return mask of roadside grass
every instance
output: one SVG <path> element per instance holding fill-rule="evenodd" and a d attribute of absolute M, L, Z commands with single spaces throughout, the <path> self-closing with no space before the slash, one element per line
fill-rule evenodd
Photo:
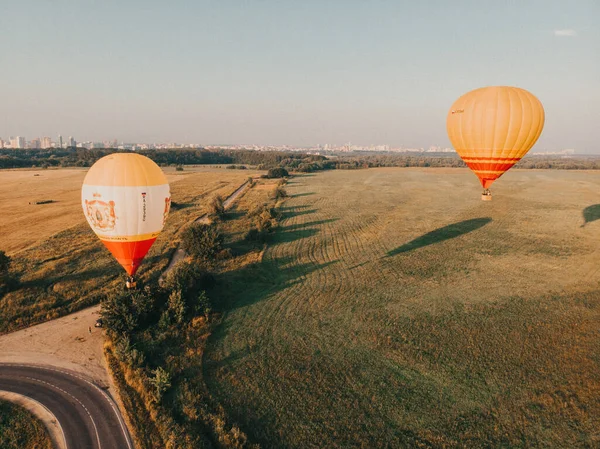
<path fill-rule="evenodd" d="M 75 225 L 52 236 L 27 249 L 13 255 L 12 272 L 21 279 L 18 287 L 0 297 L 0 335 L 58 317 L 98 303 L 108 294 L 121 289 L 125 279 L 124 271 L 87 225 L 79 209 L 77 216 L 73 218 Z M 177 246 L 181 228 L 208 210 L 210 199 L 215 195 L 228 196 L 247 179 L 248 173 L 215 170 L 211 172 L 190 172 L 171 185 L 174 204 L 165 228 L 147 255 L 137 275 L 141 285 L 155 281 L 166 266 Z"/>
<path fill-rule="evenodd" d="M 204 377 L 210 393 L 253 440 L 263 447 L 596 447 L 600 442 L 600 337 L 599 238 L 594 221 L 581 228 L 581 211 L 598 200 L 580 195 L 580 182 L 588 182 L 590 191 L 600 188 L 600 180 L 554 172 L 536 183 L 537 174 L 518 172 L 498 186 L 492 204 L 480 202 L 476 182 L 464 174 L 438 176 L 432 171 L 386 169 L 346 173 L 330 172 L 307 178 L 295 178 L 286 187 L 290 196 L 281 209 L 285 217 L 257 263 L 220 274 L 223 320 L 209 338 L 204 360 Z"/>
<path fill-rule="evenodd" d="M 0 400 L 0 447 L 3 449 L 54 449 L 54 446 L 44 425 L 39 419 L 23 408 L 4 400 Z"/>

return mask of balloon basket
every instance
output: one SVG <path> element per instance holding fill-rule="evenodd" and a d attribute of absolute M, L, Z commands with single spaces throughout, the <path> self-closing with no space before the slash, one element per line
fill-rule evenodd
<path fill-rule="evenodd" d="M 127 289 L 130 290 L 136 289 L 136 286 L 137 284 L 133 278 L 129 278 L 131 279 L 127 280 L 125 284 Z"/>
<path fill-rule="evenodd" d="M 481 200 L 484 201 L 491 201 L 492 199 L 492 195 L 490 194 L 482 194 L 481 196 Z"/>

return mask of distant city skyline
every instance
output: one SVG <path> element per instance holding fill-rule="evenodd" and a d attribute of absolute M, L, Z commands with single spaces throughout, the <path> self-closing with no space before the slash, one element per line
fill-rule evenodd
<path fill-rule="evenodd" d="M 3 3 L 0 25 L 4 35 L 0 43 L 0 137 L 25 136 L 57 139 L 57 129 L 98 143 L 113 135 L 119 142 L 186 142 L 310 147 L 319 143 L 402 146 L 411 148 L 450 147 L 445 128 L 446 113 L 455 99 L 469 90 L 486 85 L 514 85 L 528 89 L 542 101 L 546 114 L 546 127 L 532 151 L 559 151 L 572 148 L 576 153 L 600 153 L 600 26 L 600 1 L 529 0 L 519 3 L 467 0 L 419 2 L 407 1 L 360 2 L 355 0 L 220 2 L 174 0 L 168 3 L 142 0 L 90 2 L 28 0 Z"/>
<path fill-rule="evenodd" d="M 115 139 L 96 141 L 85 140 L 77 141 L 70 135 L 67 141 L 63 142 L 62 135 L 58 135 L 57 141 L 53 141 L 50 137 L 34 138 L 28 141 L 24 136 L 11 137 L 5 142 L 0 135 L 0 149 L 46 149 L 75 147 L 89 149 L 111 148 L 127 150 L 168 149 L 182 148 L 229 149 L 249 149 L 261 151 L 297 151 L 320 152 L 353 152 L 360 151 L 383 152 L 426 152 L 455 153 L 454 148 L 432 145 L 425 147 L 394 146 L 383 144 L 355 145 L 350 142 L 341 144 L 337 143 L 325 143 L 302 146 L 288 145 L 232 144 L 215 144 L 164 142 L 119 142 Z M 554 154 L 571 155 L 576 154 L 575 149 L 570 148 L 557 150 L 539 149 L 530 151 L 531 154 Z"/>

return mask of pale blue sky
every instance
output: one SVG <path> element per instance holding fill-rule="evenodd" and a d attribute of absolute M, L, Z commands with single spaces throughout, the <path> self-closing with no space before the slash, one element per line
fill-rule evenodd
<path fill-rule="evenodd" d="M 600 2 L 596 0 L 446 1 L 258 0 L 254 1 L 0 0 L 0 137 L 73 135 L 77 139 L 162 142 L 289 144 L 344 143 L 418 146 L 449 145 L 445 129 L 445 116 L 453 101 L 468 90 L 487 85 L 515 85 L 532 91 L 546 107 L 546 127 L 534 150 L 573 148 L 579 152 L 600 152 Z"/>

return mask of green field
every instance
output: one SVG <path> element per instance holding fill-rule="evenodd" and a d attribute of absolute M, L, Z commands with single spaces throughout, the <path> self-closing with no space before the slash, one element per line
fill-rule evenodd
<path fill-rule="evenodd" d="M 600 173 L 589 171 L 511 171 L 493 186 L 493 202 L 481 202 L 478 180 L 465 169 L 374 169 L 355 171 L 335 171 L 292 178 L 286 189 L 291 196 L 284 205 L 285 218 L 260 263 L 222 274 L 224 321 L 209 340 L 203 371 L 210 391 L 252 440 L 266 447 L 302 448 L 317 447 L 598 447 L 600 440 Z"/>

